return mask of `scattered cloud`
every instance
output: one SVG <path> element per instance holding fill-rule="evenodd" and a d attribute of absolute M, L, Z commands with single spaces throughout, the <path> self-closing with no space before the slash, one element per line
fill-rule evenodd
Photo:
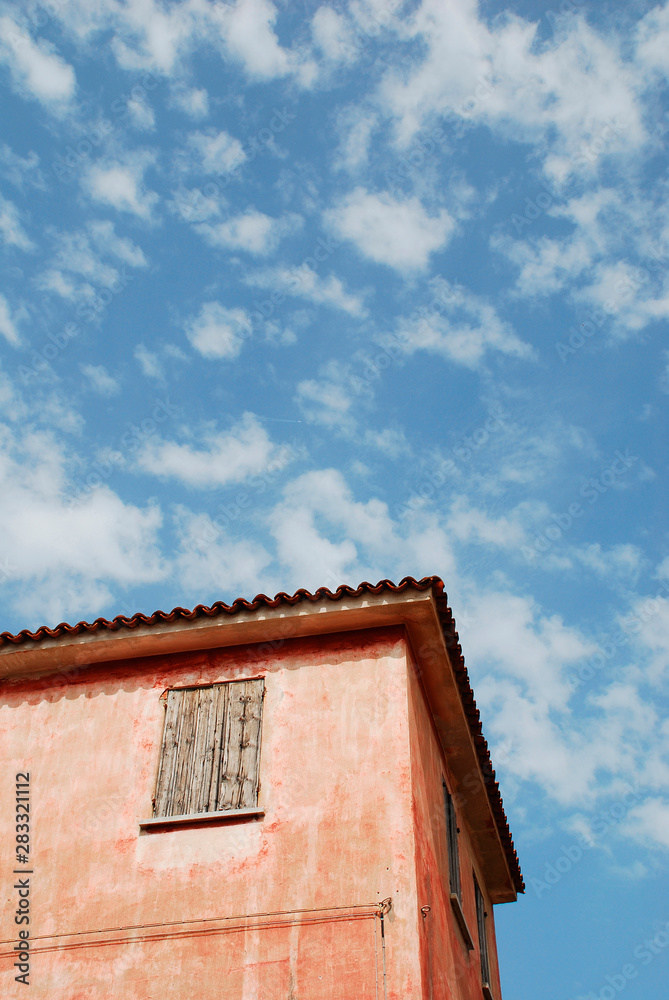
<path fill-rule="evenodd" d="M 173 106 L 177 107 L 190 117 L 194 119 L 198 119 L 207 117 L 209 110 L 209 98 L 207 90 L 203 88 L 190 87 L 175 85 L 172 90 L 171 98 Z"/>
<path fill-rule="evenodd" d="M 531 359 L 534 353 L 531 345 L 521 339 L 508 322 L 502 320 L 494 307 L 481 297 L 460 286 L 451 286 L 442 281 L 432 284 L 434 294 L 430 305 L 423 308 L 420 312 L 400 321 L 398 327 L 398 335 L 407 355 L 422 351 L 438 354 L 466 367 L 475 368 L 481 364 L 487 352 L 493 351 L 527 360 Z"/>
<path fill-rule="evenodd" d="M 232 359 L 238 356 L 246 339 L 252 335 L 253 327 L 249 314 L 242 308 L 227 308 L 215 300 L 203 304 L 198 314 L 187 321 L 185 329 L 191 345 L 205 358 Z"/>
<path fill-rule="evenodd" d="M 135 359 L 137 360 L 144 375 L 149 378 L 152 378 L 163 381 L 165 376 L 163 367 L 159 359 L 157 354 L 148 350 L 145 345 L 140 343 L 135 347 L 134 354 Z"/>
<path fill-rule="evenodd" d="M 229 593 L 231 589 L 237 593 L 255 593 L 271 560 L 271 556 L 261 544 L 250 540 L 236 538 L 234 532 L 221 529 L 208 514 L 196 514 L 182 506 L 177 506 L 175 514 L 178 536 L 178 545 L 175 562 L 175 570 L 180 586 L 197 597 L 198 601 L 202 601 L 208 592 Z"/>
<path fill-rule="evenodd" d="M 25 622 L 45 617 L 51 626 L 67 618 L 80 620 L 83 615 L 94 616 L 113 599 L 112 589 L 162 580 L 165 574 L 165 565 L 159 551 L 158 536 L 162 521 L 159 509 L 151 504 L 141 507 L 123 501 L 105 485 L 98 487 L 73 506 L 66 501 L 68 454 L 52 433 L 26 427 L 20 434 L 4 427 L 1 435 L 0 552 L 11 567 L 12 602 Z"/>
<path fill-rule="evenodd" d="M 201 174 L 215 176 L 232 172 L 245 161 L 247 157 L 241 142 L 226 131 L 211 128 L 204 131 L 197 131 L 189 134 L 187 143 L 186 162 L 190 170 Z"/>
<path fill-rule="evenodd" d="M 191 487 L 202 489 L 218 488 L 230 483 L 239 483 L 270 468 L 276 469 L 290 461 L 289 448 L 275 445 L 253 414 L 246 413 L 240 422 L 228 432 L 204 431 L 199 437 L 199 447 L 186 443 L 182 444 L 153 437 L 146 442 L 137 457 L 138 468 L 147 473 L 166 479 L 175 479 Z"/>
<path fill-rule="evenodd" d="M 281 239 L 286 235 L 294 231 L 301 221 L 300 216 L 288 215 L 279 220 L 253 209 L 248 209 L 245 213 L 218 223 L 202 223 L 195 225 L 196 231 L 201 234 L 209 245 L 232 250 L 242 250 L 255 255 L 264 256 L 275 250 Z"/>
<path fill-rule="evenodd" d="M 35 98 L 53 112 L 61 112 L 74 96 L 76 85 L 75 71 L 56 51 L 54 46 L 43 38 L 36 43 L 30 34 L 8 16 L 2 16 L 0 20 L 0 61 L 5 63 L 9 68 L 15 88 L 22 95 Z"/>
<path fill-rule="evenodd" d="M 115 161 L 101 161 L 90 165 L 83 178 L 83 186 L 93 200 L 110 206 L 121 212 L 126 212 L 147 220 L 151 219 L 153 210 L 158 200 L 158 195 L 153 191 L 147 190 L 144 185 L 144 173 L 153 163 L 155 159 L 154 155 L 146 151 L 138 151 Z"/>
<path fill-rule="evenodd" d="M 9 304 L 5 296 L 0 293 L 0 334 L 2 334 L 9 344 L 15 347 L 19 346 L 21 339 L 18 330 L 17 321 L 25 316 L 24 309 L 14 313 L 10 308 Z"/>
<path fill-rule="evenodd" d="M 19 249 L 26 251 L 34 250 L 34 244 L 25 232 L 21 223 L 19 213 L 14 203 L 0 195 L 0 236 L 4 244 L 8 246 L 15 246 Z"/>
<path fill-rule="evenodd" d="M 374 194 L 359 186 L 325 214 L 327 225 L 341 238 L 353 242 L 361 254 L 376 263 L 384 264 L 401 272 L 419 271 L 426 268 L 431 255 L 445 246 L 454 228 L 454 222 L 446 210 L 441 208 L 435 216 L 428 214 L 416 196 L 400 202 L 386 193 Z"/>
<path fill-rule="evenodd" d="M 271 307 L 280 305 L 285 295 L 303 298 L 318 305 L 325 305 L 345 312 L 352 316 L 364 317 L 367 313 L 363 295 L 348 292 L 341 279 L 332 274 L 322 277 L 304 262 L 301 266 L 286 268 L 282 267 L 272 268 L 249 273 L 245 279 L 250 286 L 274 289 L 275 293 L 270 302 Z"/>
<path fill-rule="evenodd" d="M 121 391 L 121 387 L 117 380 L 110 375 L 102 365 L 82 364 L 80 367 L 82 373 L 88 381 L 93 391 L 103 396 L 110 397 L 117 394 Z"/>

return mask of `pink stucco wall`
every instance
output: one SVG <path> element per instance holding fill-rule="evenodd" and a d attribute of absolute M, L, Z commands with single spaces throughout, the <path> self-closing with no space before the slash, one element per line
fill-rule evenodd
<path fill-rule="evenodd" d="M 240 647 L 109 664 L 80 674 L 71 681 L 27 681 L 5 686 L 0 694 L 0 756 L 3 772 L 0 835 L 5 845 L 0 883 L 6 898 L 1 938 L 15 941 L 11 858 L 14 820 L 13 797 L 15 771 L 31 771 L 33 870 L 31 885 L 31 988 L 15 983 L 10 958 L 2 957 L 0 995 L 70 1000 L 87 998 L 237 1000 L 370 1000 L 383 993 L 379 924 L 367 905 L 392 896 L 394 909 L 386 921 L 388 1000 L 423 997 L 419 936 L 425 933 L 418 910 L 424 899 L 424 886 L 417 895 L 413 824 L 422 790 L 411 797 L 419 759 L 430 757 L 416 736 L 423 723 L 407 711 L 407 650 L 401 627 L 281 642 L 277 647 Z M 259 797 L 264 819 L 140 834 L 138 823 L 150 816 L 164 717 L 159 695 L 167 688 L 259 676 L 266 677 Z M 215 917 L 241 918 L 222 922 L 36 940 L 37 936 Z M 290 910 L 281 917 L 243 917 Z M 451 953 L 460 946 L 448 930 Z M 433 875 L 434 862 L 417 864 Z M 426 852 L 419 823 L 421 859 Z M 434 966 L 441 976 L 446 958 Z"/>
<path fill-rule="evenodd" d="M 486 900 L 488 948 L 492 990 L 495 997 L 501 997 L 494 929 L 493 908 L 485 890 L 485 882 L 474 853 L 465 815 L 467 793 L 458 787 L 436 733 L 415 659 L 409 654 L 408 674 L 409 718 L 418 908 L 430 905 L 430 911 L 419 920 L 421 968 L 424 1000 L 481 1000 L 481 972 L 477 928 L 473 870 Z M 458 839 L 463 911 L 474 946 L 473 952 L 467 948 L 451 907 L 448 862 L 447 835 L 442 780 L 446 782 L 456 804 L 459 833 Z"/>

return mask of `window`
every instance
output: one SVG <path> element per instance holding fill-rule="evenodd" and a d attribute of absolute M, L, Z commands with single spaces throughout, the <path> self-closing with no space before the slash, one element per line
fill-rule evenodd
<path fill-rule="evenodd" d="M 486 926 L 486 922 L 487 914 L 485 910 L 485 902 L 477 881 L 474 875 L 474 882 L 476 905 L 477 924 L 479 945 L 482 985 L 483 994 L 486 1000 L 493 1000 L 493 996 L 490 988 L 490 975 L 488 945 Z"/>
<path fill-rule="evenodd" d="M 450 892 L 458 897 L 458 902 L 462 902 L 458 845 L 458 830 L 455 810 L 452 798 L 447 789 L 446 782 L 442 781 L 446 817 L 449 873 Z"/>
<path fill-rule="evenodd" d="M 222 683 L 205 687 L 168 690 L 162 747 L 154 803 L 154 821 L 163 817 L 194 816 L 236 810 L 257 809 L 262 710 L 265 681 L 257 679 Z"/>
<path fill-rule="evenodd" d="M 442 779 L 446 824 L 448 859 L 449 895 L 452 909 L 466 947 L 470 952 L 475 948 L 467 925 L 462 906 L 462 896 L 460 876 L 460 868 L 458 844 L 458 829 L 454 803 L 452 797 L 448 791 L 445 780 Z"/>

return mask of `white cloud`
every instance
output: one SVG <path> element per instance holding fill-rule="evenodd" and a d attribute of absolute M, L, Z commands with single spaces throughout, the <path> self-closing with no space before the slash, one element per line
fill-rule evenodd
<path fill-rule="evenodd" d="M 408 74 L 402 69 L 388 69 L 379 92 L 382 108 L 397 120 L 397 142 L 404 148 L 423 124 L 436 116 L 448 115 L 465 121 L 482 122 L 507 137 L 522 141 L 544 142 L 548 162 L 552 162 L 554 179 L 579 169 L 579 157 L 605 134 L 609 152 L 636 146 L 644 139 L 635 67 L 622 58 L 611 36 L 604 39 L 580 17 L 571 18 L 567 29 L 540 46 L 537 42 L 537 25 L 510 14 L 490 24 L 480 17 L 477 0 L 424 0 L 406 24 L 403 35 L 408 43 L 420 42 L 425 51 Z M 613 122 L 620 131 L 612 139 L 606 131 Z"/>
<path fill-rule="evenodd" d="M 17 319 L 24 315 L 23 310 L 19 313 L 13 315 L 6 297 L 0 293 L 0 333 L 14 347 L 19 346 L 20 342 L 20 336 L 17 327 Z"/>
<path fill-rule="evenodd" d="M 637 27 L 636 36 L 636 58 L 642 69 L 646 71 L 653 71 L 665 77 L 669 76 L 669 7 L 666 3 L 664 7 L 656 6 L 642 18 Z"/>
<path fill-rule="evenodd" d="M 276 7 L 268 0 L 238 0 L 234 7 L 228 9 L 224 22 L 225 42 L 229 52 L 243 63 L 247 73 L 260 79 L 269 79 L 286 75 L 291 67 L 288 53 L 281 47 L 273 28 L 277 15 Z"/>
<path fill-rule="evenodd" d="M 112 377 L 102 365 L 82 364 L 80 368 L 83 374 L 88 380 L 92 389 L 100 395 L 109 397 L 119 393 L 121 387 L 117 380 Z"/>
<path fill-rule="evenodd" d="M 525 540 L 525 530 L 517 516 L 501 516 L 493 519 L 484 511 L 475 508 L 465 496 L 456 496 L 452 501 L 447 523 L 448 529 L 458 541 L 466 543 L 475 542 L 479 544 L 505 549 L 519 550 Z"/>
<path fill-rule="evenodd" d="M 96 294 L 96 286 L 114 291 L 122 290 L 133 277 L 126 272 L 126 265 L 136 268 L 146 267 L 148 263 L 142 249 L 131 240 L 117 235 L 113 224 L 106 220 L 91 220 L 85 229 L 69 232 L 51 233 L 56 249 L 48 267 L 38 278 L 38 287 L 74 302 L 94 302 Z"/>
<path fill-rule="evenodd" d="M 385 454 L 390 458 L 394 459 L 411 454 L 411 448 L 407 440 L 403 431 L 395 428 L 384 428 L 380 430 L 375 430 L 366 428 L 363 440 L 366 446 L 373 448 Z"/>
<path fill-rule="evenodd" d="M 497 238 L 491 241 L 493 248 L 504 253 L 520 270 L 516 285 L 517 292 L 522 296 L 531 297 L 552 294 L 562 289 L 589 268 L 592 262 L 592 252 L 583 238 L 559 240 L 544 237 L 524 242 Z"/>
<path fill-rule="evenodd" d="M 80 24 L 87 18 L 90 25 L 100 28 L 107 21 L 115 30 L 112 47 L 121 68 L 133 70 L 151 68 L 166 75 L 173 75 L 181 57 L 192 43 L 192 37 L 204 28 L 203 20 L 198 16 L 200 5 L 187 2 L 167 9 L 153 0 L 140 0 L 140 2 L 131 2 L 123 9 L 115 5 L 105 9 L 82 12 Z M 82 7 L 86 0 L 81 0 Z"/>
<path fill-rule="evenodd" d="M 296 401 L 304 417 L 310 422 L 318 423 L 341 432 L 351 432 L 357 423 L 356 418 L 351 412 L 354 401 L 354 396 L 347 382 L 347 372 L 337 362 L 332 362 L 326 368 L 322 379 L 308 379 L 300 381 L 296 388 Z"/>
<path fill-rule="evenodd" d="M 0 173 L 8 180 L 19 189 L 23 189 L 26 182 L 29 182 L 42 191 L 45 187 L 44 179 L 39 166 L 39 157 L 34 151 L 30 151 L 26 157 L 22 157 L 13 151 L 7 143 L 0 143 Z"/>
<path fill-rule="evenodd" d="M 403 343 L 403 349 L 409 354 L 422 350 L 438 354 L 466 367 L 475 368 L 480 364 L 488 351 L 494 351 L 524 359 L 530 359 L 533 355 L 532 347 L 518 337 L 510 325 L 501 319 L 492 305 L 463 287 L 432 282 L 435 294 L 431 307 L 427 307 L 419 314 L 400 321 L 398 331 Z"/>
<path fill-rule="evenodd" d="M 669 801 L 656 797 L 652 797 L 630 811 L 625 823 L 625 829 L 628 835 L 652 847 L 660 847 L 669 851 Z"/>
<path fill-rule="evenodd" d="M 221 214 L 222 208 L 227 205 L 227 201 L 218 190 L 206 196 L 200 188 L 188 188 L 181 186 L 174 191 L 172 199 L 167 203 L 170 210 L 186 223 L 201 223 Z M 212 190 L 206 185 L 208 192 Z"/>
<path fill-rule="evenodd" d="M 272 298 L 272 303 L 280 304 L 284 295 L 300 297 L 319 305 L 325 305 L 344 311 L 350 315 L 362 317 L 367 312 L 362 295 L 348 292 L 340 279 L 333 275 L 322 277 L 307 264 L 304 263 L 298 267 L 272 268 L 248 274 L 245 279 L 248 284 L 255 287 L 272 288 L 279 295 Z"/>
<path fill-rule="evenodd" d="M 356 501 L 342 474 L 336 469 L 320 469 L 303 474 L 285 486 L 283 498 L 275 507 L 268 519 L 276 543 L 278 556 L 288 575 L 285 586 L 317 587 L 324 584 L 332 588 L 343 582 L 354 583 L 396 575 L 414 574 L 419 577 L 439 566 L 446 577 L 452 581 L 455 575 L 454 559 L 447 535 L 432 516 L 419 516 L 400 528 L 391 518 L 386 504 L 373 496 L 366 502 Z"/>
<path fill-rule="evenodd" d="M 574 295 L 577 302 L 593 306 L 613 319 L 612 333 L 618 337 L 623 338 L 641 330 L 649 324 L 669 317 L 669 274 L 659 275 L 650 280 L 640 273 L 640 269 L 627 260 L 606 260 L 597 264 L 593 271 L 591 283 L 577 290 Z"/>
<path fill-rule="evenodd" d="M 164 380 L 164 371 L 158 357 L 155 353 L 151 352 L 142 344 L 138 344 L 134 351 L 134 357 L 139 362 L 142 372 L 147 377 L 159 380 Z"/>
<path fill-rule="evenodd" d="M 334 163 L 334 167 L 354 173 L 367 164 L 373 135 L 377 122 L 377 114 L 359 105 L 352 105 L 342 110 L 337 116 L 337 131 L 340 137 L 340 144 Z"/>
<path fill-rule="evenodd" d="M 378 196 L 359 186 L 326 214 L 328 225 L 342 238 L 352 241 L 363 256 L 401 271 L 422 270 L 427 266 L 431 254 L 444 247 L 453 231 L 454 223 L 447 211 L 442 209 L 435 215 L 429 215 L 416 197 L 399 201 L 384 192 Z"/>
<path fill-rule="evenodd" d="M 311 28 L 314 40 L 327 59 L 335 63 L 349 63 L 354 62 L 357 54 L 353 41 L 353 35 L 350 24 L 345 17 L 330 7 L 322 6 L 317 10 L 312 19 Z"/>
<path fill-rule="evenodd" d="M 209 489 L 243 481 L 252 475 L 281 467 L 289 461 L 290 453 L 288 449 L 274 444 L 253 414 L 246 413 L 241 421 L 228 432 L 205 432 L 200 437 L 201 447 L 167 441 L 155 437 L 148 440 L 138 454 L 138 467 L 143 471 L 162 478 L 174 478 L 194 488 Z"/>
<path fill-rule="evenodd" d="M 188 137 L 188 161 L 190 168 L 202 174 L 211 175 L 227 174 L 233 171 L 248 159 L 240 141 L 224 130 L 211 129 L 190 133 Z"/>
<path fill-rule="evenodd" d="M 53 45 L 42 38 L 37 44 L 29 34 L 17 25 L 9 16 L 0 17 L 0 60 L 9 66 L 16 89 L 37 99 L 52 111 L 62 108 L 74 95 L 76 84 L 74 69 L 56 53 Z"/>
<path fill-rule="evenodd" d="M 21 224 L 18 211 L 15 205 L 9 200 L 0 195 L 0 233 L 3 243 L 9 246 L 14 246 L 26 251 L 33 249 L 34 245 L 25 232 Z"/>
<path fill-rule="evenodd" d="M 123 587 L 158 581 L 165 576 L 165 566 L 158 550 L 158 532 L 161 526 L 161 510 L 151 505 L 141 508 L 124 502 L 106 486 L 99 487 L 70 506 L 65 499 L 69 483 L 67 471 L 71 458 L 51 434 L 27 428 L 19 437 L 6 428 L 0 429 L 0 448 L 4 456 L 0 466 L 0 551 L 12 568 L 8 582 L 12 601 L 22 620 L 46 619 L 52 625 L 69 617 L 78 620 L 85 614 L 97 614 L 112 597 L 109 587 Z"/>
<path fill-rule="evenodd" d="M 638 636 L 638 642 L 647 655 L 646 675 L 652 684 L 657 685 L 669 672 L 669 602 L 666 588 L 652 597 L 639 597 L 632 601 L 629 613 L 620 617 L 620 626 Z"/>
<path fill-rule="evenodd" d="M 572 547 L 569 551 L 572 557 L 607 581 L 611 584 L 617 579 L 628 589 L 630 585 L 635 585 L 643 560 L 642 551 L 636 546 L 629 543 L 621 543 L 606 548 L 597 543 L 591 543 L 580 548 Z"/>
<path fill-rule="evenodd" d="M 152 108 L 143 97 L 138 98 L 133 97 L 127 103 L 127 111 L 129 115 L 131 124 L 137 129 L 143 131 L 151 131 L 155 130 L 155 115 Z"/>
<path fill-rule="evenodd" d="M 84 188 L 94 200 L 111 206 L 117 210 L 134 214 L 147 220 L 151 218 L 151 212 L 158 199 L 158 195 L 154 192 L 145 189 L 143 179 L 145 171 L 154 162 L 154 155 L 147 152 L 134 152 L 117 161 L 105 161 L 90 165 L 83 179 Z"/>
<path fill-rule="evenodd" d="M 246 74 L 253 79 L 264 80 L 294 74 L 301 85 L 308 87 L 317 75 L 317 67 L 306 49 L 286 50 L 281 46 L 273 27 L 277 17 L 276 6 L 269 0 L 237 0 L 233 2 L 213 0 L 188 0 L 166 7 L 157 0 L 129 0 L 125 4 L 115 0 L 68 0 L 67 6 L 56 13 L 65 29 L 75 37 L 79 44 L 94 46 L 96 33 L 108 31 L 112 34 L 111 49 L 121 67 L 126 70 L 151 70 L 173 79 L 176 83 L 175 91 L 189 92 L 180 78 L 184 73 L 184 60 L 195 51 L 218 49 L 227 61 L 233 60 L 241 64 Z M 184 96 L 185 109 L 201 107 L 204 99 Z"/>
<path fill-rule="evenodd" d="M 178 85 L 173 88 L 171 96 L 171 103 L 192 118 L 197 119 L 206 117 L 209 112 L 209 97 L 206 89 L 202 88 L 190 88 Z"/>
<path fill-rule="evenodd" d="M 203 304 L 198 314 L 187 321 L 185 329 L 187 337 L 194 348 L 206 358 L 232 359 L 238 356 L 246 339 L 251 336 L 253 328 L 249 314 L 242 308 L 227 308 L 215 300 Z"/>
<path fill-rule="evenodd" d="M 231 532 L 221 530 L 207 514 L 196 514 L 179 505 L 175 513 L 179 541 L 175 564 L 175 570 L 180 586 L 196 595 L 198 600 L 202 601 L 207 592 L 226 593 L 233 591 L 239 593 L 255 592 L 271 557 L 260 543 L 238 538 L 233 524 Z"/>
<path fill-rule="evenodd" d="M 201 234 L 209 245 L 234 250 L 243 250 L 251 254 L 263 256 L 275 250 L 281 239 L 294 230 L 301 220 L 299 216 L 288 215 L 279 220 L 252 209 L 248 209 L 245 213 L 218 223 L 202 223 L 195 226 L 196 231 Z"/>
<path fill-rule="evenodd" d="M 148 266 L 148 262 L 142 249 L 130 239 L 126 237 L 120 237 L 116 234 L 114 224 L 107 220 L 94 220 L 88 223 L 88 229 L 94 242 L 101 253 L 106 253 L 115 257 L 132 267 L 141 268 Z"/>

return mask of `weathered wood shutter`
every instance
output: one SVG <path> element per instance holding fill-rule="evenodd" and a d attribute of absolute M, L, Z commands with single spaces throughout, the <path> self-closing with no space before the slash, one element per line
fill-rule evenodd
<path fill-rule="evenodd" d="M 447 836 L 450 890 L 461 902 L 461 887 L 458 842 L 458 833 L 457 822 L 453 800 L 447 789 L 446 783 L 442 780 L 447 830 Z"/>
<path fill-rule="evenodd" d="M 198 688 L 168 691 L 163 741 L 155 796 L 154 817 L 198 814 L 240 808 L 254 808 L 257 804 L 264 680 L 235 681 Z"/>
<path fill-rule="evenodd" d="M 490 983 L 490 973 L 486 922 L 485 901 L 475 876 L 474 879 L 478 936 L 479 941 L 480 959 L 482 983 L 487 987 Z"/>

